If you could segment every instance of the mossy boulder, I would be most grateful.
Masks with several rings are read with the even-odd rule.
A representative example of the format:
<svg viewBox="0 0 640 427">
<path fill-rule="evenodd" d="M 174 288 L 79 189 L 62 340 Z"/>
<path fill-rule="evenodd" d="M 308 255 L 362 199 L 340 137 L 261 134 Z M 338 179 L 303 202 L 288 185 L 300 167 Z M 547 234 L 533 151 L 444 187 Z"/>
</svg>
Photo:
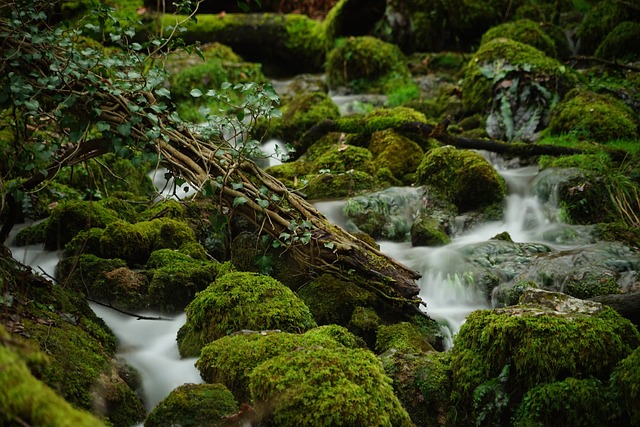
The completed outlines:
<svg viewBox="0 0 640 427">
<path fill-rule="evenodd" d="M 228 387 L 241 402 L 250 402 L 249 380 L 252 371 L 261 364 L 274 357 L 292 352 L 297 349 L 310 349 L 319 347 L 328 348 L 333 348 L 346 346 L 350 348 L 358 347 L 356 338 L 344 328 L 333 326 L 326 326 L 312 329 L 303 334 L 297 334 L 273 331 L 260 333 L 256 332 L 249 332 L 223 337 L 210 343 L 202 348 L 200 357 L 196 363 L 203 379 L 209 383 L 220 383 Z"/>
<path fill-rule="evenodd" d="M 375 305 L 377 298 L 373 293 L 351 282 L 341 280 L 329 274 L 324 274 L 300 289 L 298 294 L 308 307 L 319 325 L 335 324 L 345 326 L 348 324 L 356 307 L 369 307 Z"/>
<path fill-rule="evenodd" d="M 598 46 L 595 52 L 594 56 L 605 59 L 612 60 L 618 59 L 625 60 L 633 60 L 637 61 L 640 57 L 640 47 L 637 42 L 640 35 L 640 22 L 633 22 L 627 21 L 619 24 L 609 33 L 606 36 Z"/>
<path fill-rule="evenodd" d="M 61 248 L 80 232 L 93 227 L 102 228 L 120 219 L 118 213 L 103 206 L 100 202 L 79 201 L 60 204 L 53 209 L 47 221 L 45 232 L 45 248 L 49 250 L 55 250 Z"/>
<path fill-rule="evenodd" d="M 223 384 L 185 384 L 176 388 L 151 411 L 144 422 L 144 427 L 163 427 L 177 425 L 185 427 L 215 427 L 228 425 L 225 417 L 235 414 L 238 410 L 238 405 L 232 393 Z"/>
<path fill-rule="evenodd" d="M 564 100 L 559 103 L 553 111 L 549 125 L 548 132 L 553 135 L 573 132 L 602 143 L 616 139 L 633 139 L 638 138 L 638 124 L 637 115 L 623 102 L 610 96 L 585 90 L 575 89 L 568 93 Z"/>
<path fill-rule="evenodd" d="M 626 416 L 630 421 L 631 425 L 638 425 L 640 422 L 640 371 L 638 368 L 640 365 L 640 347 L 634 350 L 628 357 L 621 361 L 615 369 L 611 378 L 611 385 L 617 399 L 620 403 Z"/>
<path fill-rule="evenodd" d="M 455 339 L 451 355 L 453 398 L 458 401 L 457 408 L 465 408 L 463 417 L 472 420 L 482 416 L 497 421 L 508 420 L 527 392 L 535 387 L 564 380 L 569 377 L 580 378 L 591 378 L 607 381 L 617 364 L 629 355 L 640 343 L 640 334 L 633 324 L 611 309 L 598 303 L 582 301 L 565 295 L 529 288 L 524 294 L 519 305 L 501 309 L 476 311 L 470 314 Z M 509 395 L 509 407 L 491 406 L 494 398 Z"/>
<path fill-rule="evenodd" d="M 420 163 L 423 153 L 422 148 L 415 142 L 399 134 L 391 129 L 380 131 L 372 133 L 369 149 L 373 155 L 373 162 L 377 170 L 383 168 L 387 168 L 396 179 L 403 185 L 409 185 L 413 182 L 415 173 Z"/>
<path fill-rule="evenodd" d="M 294 425 L 299 426 L 339 425 L 378 426 L 413 426 L 411 420 L 394 394 L 390 379 L 386 375 L 379 360 L 369 351 L 359 349 L 315 347 L 298 349 L 270 359 L 253 370 L 250 381 L 251 393 L 257 412 L 265 414 L 265 421 L 274 426 Z"/>
<path fill-rule="evenodd" d="M 626 21 L 640 21 L 640 11 L 631 4 L 626 3 L 613 0 L 603 0 L 595 4 L 588 12 L 577 29 L 577 35 L 579 39 L 582 53 L 587 54 L 593 54 L 604 39 L 613 32 L 618 25 Z"/>
<path fill-rule="evenodd" d="M 419 111 L 409 107 L 399 106 L 400 107 L 375 109 L 364 117 L 364 125 L 359 121 L 354 122 L 354 132 L 363 132 L 363 127 L 365 132 L 372 133 L 390 128 L 396 128 L 406 124 L 416 122 L 423 123 L 427 123 L 427 119 L 425 115 Z M 426 147 L 420 147 L 424 149 Z"/>
<path fill-rule="evenodd" d="M 587 378 L 581 379 L 569 377 L 564 380 L 541 385 L 530 389 L 523 398 L 523 403 L 517 408 L 513 423 L 513 427 L 558 425 L 596 427 L 611 423 L 617 416 L 610 411 L 613 406 L 612 397 L 605 383 L 597 379 Z"/>
<path fill-rule="evenodd" d="M 348 200 L 343 209 L 348 228 L 353 228 L 363 232 L 376 239 L 382 238 L 395 241 L 404 241 L 409 234 L 413 216 L 419 211 L 420 199 L 420 193 L 417 189 L 408 187 L 394 187 L 377 192 L 354 197 Z"/>
<path fill-rule="evenodd" d="M 329 86 L 333 89 L 340 87 L 347 87 L 355 93 L 388 93 L 400 87 L 409 84 L 411 76 L 406 64 L 406 59 L 400 49 L 395 45 L 370 36 L 359 36 L 340 40 L 336 43 L 336 47 L 328 53 L 327 58 L 326 73 Z"/>
<path fill-rule="evenodd" d="M 477 152 L 457 149 L 450 146 L 434 148 L 425 154 L 418 169 L 417 183 L 423 185 L 428 185 L 443 195 L 446 199 L 450 201 L 462 212 L 484 208 L 502 201 L 506 193 L 506 186 L 504 181 L 489 162 Z"/>
<path fill-rule="evenodd" d="M 481 45 L 495 38 L 505 37 L 534 47 L 545 53 L 548 57 L 557 57 L 557 52 L 555 44 L 553 40 L 544 30 L 540 24 L 529 19 L 520 19 L 514 21 L 506 22 L 491 28 L 482 36 Z"/>
<path fill-rule="evenodd" d="M 301 189 L 308 198 L 313 200 L 332 199 L 350 197 L 375 189 L 377 184 L 375 178 L 370 174 L 366 172 L 353 170 L 354 171 L 328 173 L 312 174 L 306 176 L 307 183 Z"/>
<path fill-rule="evenodd" d="M 409 414 L 414 424 L 418 426 L 437 426 L 448 425 L 447 420 L 454 419 L 450 411 L 453 406 L 450 401 L 451 382 L 448 357 L 448 353 L 430 352 L 426 353 L 422 352 L 401 351 L 391 350 L 379 356 L 387 375 L 392 379 L 395 394 Z"/>
<path fill-rule="evenodd" d="M 66 401 L 56 392 L 35 377 L 26 365 L 24 356 L 25 346 L 24 342 L 12 338 L 6 331 L 4 327 L 0 325 L 0 340 L 2 344 L 0 348 L 0 393 L 0 425 L 49 425 L 59 427 L 98 427 L 106 425 L 101 419 L 84 410 L 76 408 Z"/>
<path fill-rule="evenodd" d="M 486 111 L 492 107 L 497 110 L 498 105 L 495 101 L 509 101 L 509 110 L 511 114 L 503 119 L 507 119 L 503 126 L 508 126 L 509 117 L 514 121 L 514 136 L 520 130 L 532 127 L 536 130 L 545 125 L 545 120 L 551 105 L 578 81 L 577 75 L 558 61 L 546 55 L 541 51 L 527 44 L 506 38 L 494 38 L 481 46 L 465 68 L 462 89 L 463 106 L 467 114 Z M 531 122 L 524 113 L 528 110 L 538 111 L 539 120 Z"/>
<path fill-rule="evenodd" d="M 210 342 L 242 329 L 264 330 L 277 329 L 292 332 L 301 332 L 316 326 L 315 322 L 308 308 L 290 289 L 272 277 L 246 272 L 237 272 L 224 275 L 218 278 L 204 290 L 198 293 L 193 301 L 186 307 L 187 319 L 186 324 L 178 331 L 178 346 L 182 357 L 198 356 L 202 347 Z"/>
<path fill-rule="evenodd" d="M 149 304 L 147 296 L 149 287 L 149 281 L 146 275 L 130 269 L 126 267 L 120 267 L 107 272 L 101 275 L 92 283 L 86 282 L 88 288 L 92 289 L 92 297 L 99 301 L 123 310 L 132 310 L 147 309 Z"/>
<path fill-rule="evenodd" d="M 434 340 L 432 334 L 426 333 L 418 325 L 408 322 L 401 322 L 389 325 L 381 325 L 378 329 L 377 334 L 376 349 L 377 353 L 384 353 L 390 351 L 397 351 L 407 353 L 419 353 L 435 351 L 431 343 Z"/>
<path fill-rule="evenodd" d="M 425 212 L 420 212 L 412 224 L 410 232 L 412 246 L 441 246 L 449 243 L 451 240 L 440 221 Z"/>
</svg>

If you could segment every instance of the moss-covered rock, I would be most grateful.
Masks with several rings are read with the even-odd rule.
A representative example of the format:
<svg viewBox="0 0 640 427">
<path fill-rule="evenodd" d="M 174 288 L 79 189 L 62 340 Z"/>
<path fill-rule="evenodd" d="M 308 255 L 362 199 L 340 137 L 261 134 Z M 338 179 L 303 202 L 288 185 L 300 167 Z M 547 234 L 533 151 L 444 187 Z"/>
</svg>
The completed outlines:
<svg viewBox="0 0 640 427">
<path fill-rule="evenodd" d="M 250 382 L 251 394 L 258 412 L 263 413 L 269 425 L 278 426 L 290 425 L 303 426 L 332 425 L 385 426 L 412 426 L 412 422 L 394 394 L 390 379 L 385 375 L 381 364 L 371 352 L 359 349 L 315 347 L 317 348 L 301 348 L 268 360 L 253 370 Z"/>
<path fill-rule="evenodd" d="M 555 43 L 551 37 L 547 35 L 540 24 L 529 19 L 520 19 L 513 21 L 504 23 L 496 26 L 487 31 L 482 37 L 481 41 L 481 45 L 495 38 L 505 37 L 534 47 L 545 53 L 549 57 L 557 57 L 557 52 Z"/>
<path fill-rule="evenodd" d="M 411 75 L 405 63 L 405 58 L 399 47 L 370 36 L 360 36 L 339 40 L 327 56 L 326 74 L 329 85 L 333 89 L 345 86 L 357 93 L 389 93 L 401 87 L 411 84 Z"/>
<path fill-rule="evenodd" d="M 384 353 L 392 350 L 407 353 L 420 353 L 424 352 L 435 351 L 429 341 L 433 341 L 433 336 L 427 334 L 417 325 L 407 322 L 402 322 L 389 325 L 381 325 L 378 329 L 377 333 L 376 350 L 379 353 Z"/>
<path fill-rule="evenodd" d="M 425 154 L 418 169 L 418 184 L 429 185 L 442 194 L 455 205 L 462 212 L 483 208 L 502 201 L 506 193 L 506 186 L 503 180 L 489 162 L 476 152 L 457 149 L 450 146 L 433 149 Z"/>
<path fill-rule="evenodd" d="M 616 312 L 597 303 L 581 301 L 568 296 L 530 288 L 524 294 L 520 305 L 501 309 L 476 311 L 470 314 L 455 339 L 451 355 L 451 364 L 454 392 L 453 398 L 458 402 L 457 409 L 465 408 L 461 419 L 490 419 L 498 422 L 508 420 L 526 392 L 537 386 L 564 380 L 568 377 L 608 380 L 615 366 L 640 344 L 640 334 L 634 326 Z M 493 405 L 494 398 L 509 396 L 509 406 Z"/>
<path fill-rule="evenodd" d="M 628 21 L 638 21 L 640 18 L 640 12 L 630 4 L 613 0 L 603 0 L 594 5 L 588 12 L 577 29 L 577 35 L 580 41 L 581 51 L 586 54 L 592 54 L 606 37 L 613 32 L 616 27 L 623 22 Z"/>
<path fill-rule="evenodd" d="M 149 287 L 149 282 L 147 276 L 139 272 L 134 271 L 126 267 L 120 267 L 107 272 L 101 275 L 92 283 L 85 282 L 88 288 L 91 288 L 92 295 L 90 295 L 98 301 L 123 310 L 143 310 L 148 308 L 149 304 L 147 296 Z"/>
<path fill-rule="evenodd" d="M 324 274 L 300 289 L 298 294 L 308 307 L 319 325 L 335 324 L 339 325 L 346 326 L 350 320 L 356 307 L 362 307 L 375 305 L 376 300 L 376 296 L 370 292 L 353 283 L 341 280 L 329 274 Z"/>
<path fill-rule="evenodd" d="M 365 132 L 372 134 L 377 131 L 381 131 L 390 128 L 396 128 L 408 123 L 416 122 L 427 123 L 427 120 L 424 114 L 412 108 L 399 106 L 401 107 L 375 109 L 364 117 L 364 123 L 356 120 L 353 132 L 363 132 L 363 127 Z M 421 147 L 424 149 L 427 147 Z"/>
<path fill-rule="evenodd" d="M 366 172 L 353 170 L 345 172 L 312 174 L 306 176 L 306 184 L 301 189 L 308 198 L 316 200 L 341 198 L 354 196 L 361 193 L 374 190 L 376 187 L 376 180 L 372 175 Z"/>
<path fill-rule="evenodd" d="M 529 390 L 523 398 L 523 402 L 516 411 L 513 422 L 513 427 L 523 427 L 557 425 L 595 427 L 615 422 L 615 414 L 611 412 L 612 405 L 610 393 L 605 383 L 597 379 L 580 379 L 569 377 L 564 380 L 538 386 Z"/>
<path fill-rule="evenodd" d="M 375 132 L 371 135 L 371 141 L 369 149 L 373 155 L 373 162 L 377 170 L 383 168 L 387 168 L 396 179 L 403 185 L 410 185 L 414 180 L 414 176 L 423 154 L 422 148 L 415 142 L 397 133 L 391 129 Z"/>
<path fill-rule="evenodd" d="M 637 366 L 640 366 L 640 348 L 636 348 L 628 357 L 621 361 L 615 369 L 611 378 L 611 385 L 616 399 L 621 405 L 626 416 L 630 421 L 632 425 L 638 425 L 640 421 L 640 371 Z"/>
<path fill-rule="evenodd" d="M 633 110 L 621 101 L 607 95 L 576 89 L 569 92 L 563 101 L 559 103 L 553 111 L 549 125 L 548 132 L 555 135 L 572 132 L 577 133 L 587 138 L 603 143 L 615 139 L 634 139 L 638 137 L 637 122 L 636 115 Z"/>
<path fill-rule="evenodd" d="M 597 296 L 604 295 L 616 294 L 621 292 L 616 275 L 613 271 L 604 271 L 587 266 L 580 269 L 573 270 L 567 277 L 563 292 L 574 297 L 584 299 L 589 299 Z"/>
<path fill-rule="evenodd" d="M 167 313 L 174 313 L 181 312 L 194 298 L 197 293 L 207 288 L 209 284 L 215 280 L 220 271 L 220 264 L 215 261 L 202 261 L 189 258 L 185 259 L 178 257 L 176 261 L 165 263 L 153 270 L 148 291 L 150 308 Z M 156 251 L 152 255 L 154 262 L 158 260 L 158 256 L 153 257 Z"/>
<path fill-rule="evenodd" d="M 47 425 L 59 427 L 98 427 L 106 425 L 100 419 L 83 410 L 75 408 L 65 400 L 56 392 L 34 377 L 28 368 L 21 353 L 24 352 L 24 344 L 10 337 L 2 325 L 0 328 L 0 340 L 2 344 L 0 348 L 0 408 L 0 423 L 4 425 Z M 21 348 L 20 352 L 16 352 L 15 348 Z"/>
<path fill-rule="evenodd" d="M 297 334 L 281 332 L 244 333 L 223 337 L 210 343 L 202 348 L 200 357 L 196 363 L 203 379 L 209 383 L 221 383 L 228 387 L 241 402 L 250 402 L 249 379 L 252 371 L 261 364 L 274 357 L 292 352 L 297 349 L 310 349 L 319 347 L 328 348 L 343 347 L 345 343 L 350 348 L 356 348 L 357 339 L 343 328 L 337 327 L 321 327 L 312 329 L 303 334 Z M 349 339 L 334 338 L 336 328 L 341 329 L 340 335 Z"/>
<path fill-rule="evenodd" d="M 502 116 L 505 128 L 509 123 L 509 116 L 514 127 L 513 135 L 519 134 L 517 131 L 533 127 L 534 131 L 546 124 L 546 116 L 553 102 L 577 82 L 576 74 L 556 60 L 547 56 L 541 51 L 529 45 L 506 38 L 494 38 L 481 46 L 465 68 L 462 89 L 463 105 L 467 113 L 483 112 L 494 104 L 497 114 L 498 101 L 510 101 L 510 115 Z M 538 111 L 538 121 L 528 120 L 524 110 Z M 529 96 L 525 96 L 528 90 Z M 519 106 L 522 111 L 518 112 Z M 535 85 L 540 85 L 541 89 Z"/>
<path fill-rule="evenodd" d="M 421 352 L 416 353 L 391 350 L 379 356 L 381 360 L 387 375 L 392 379 L 395 394 L 409 414 L 414 424 L 418 426 L 437 426 L 448 425 L 454 417 L 449 418 L 451 405 L 450 399 L 451 385 L 448 357 L 447 353 L 431 352 L 427 353 Z"/>
<path fill-rule="evenodd" d="M 632 22 L 628 21 L 621 23 L 614 28 L 614 30 L 607 34 L 596 50 L 594 56 L 605 59 L 611 60 L 615 59 L 628 60 L 636 60 L 640 59 L 640 47 L 637 42 L 640 35 L 640 22 Z"/>
<path fill-rule="evenodd" d="M 208 343 L 234 332 L 244 329 L 264 330 L 275 329 L 292 332 L 301 332 L 316 326 L 309 309 L 291 290 L 278 281 L 270 277 L 247 272 L 236 272 L 219 277 L 209 287 L 197 294 L 195 299 L 186 307 L 187 321 L 178 333 L 178 342 L 180 353 L 183 357 L 198 356 L 202 347 Z"/>
<path fill-rule="evenodd" d="M 175 389 L 153 409 L 144 422 L 144 427 L 163 427 L 177 425 L 185 427 L 216 427 L 226 425 L 227 421 L 225 417 L 236 413 L 238 409 L 237 403 L 232 393 L 223 384 L 185 384 Z"/>
<path fill-rule="evenodd" d="M 438 219 L 431 216 L 425 212 L 421 212 L 412 224 L 410 233 L 412 246 L 439 246 L 447 244 L 451 241 L 443 226 Z"/>
<path fill-rule="evenodd" d="M 103 207 L 99 202 L 78 201 L 76 202 L 70 202 L 58 205 L 51 213 L 46 225 L 45 234 L 45 249 L 54 250 L 64 247 L 64 245 L 71 241 L 73 237 L 81 231 L 94 227 L 102 228 L 120 219 L 116 211 Z"/>
</svg>

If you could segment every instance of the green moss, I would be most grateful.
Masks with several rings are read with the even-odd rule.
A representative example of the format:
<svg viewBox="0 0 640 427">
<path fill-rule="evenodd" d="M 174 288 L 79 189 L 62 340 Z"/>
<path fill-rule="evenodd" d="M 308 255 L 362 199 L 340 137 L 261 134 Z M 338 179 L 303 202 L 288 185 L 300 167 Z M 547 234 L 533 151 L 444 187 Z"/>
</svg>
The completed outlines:
<svg viewBox="0 0 640 427">
<path fill-rule="evenodd" d="M 177 313 L 183 310 L 194 298 L 197 292 L 204 290 L 218 275 L 220 264 L 214 261 L 198 261 L 191 259 L 168 264 L 153 270 L 149 288 L 149 303 L 151 308 L 163 312 Z"/>
<path fill-rule="evenodd" d="M 186 213 L 185 207 L 179 202 L 175 200 L 167 199 L 154 204 L 150 207 L 142 212 L 139 217 L 142 220 L 149 221 L 158 218 L 165 217 L 179 219 L 184 217 Z"/>
<path fill-rule="evenodd" d="M 563 292 L 576 298 L 587 299 L 602 295 L 616 294 L 621 292 L 617 279 L 613 273 L 606 274 L 593 272 L 586 268 L 586 271 L 580 271 L 572 273 L 564 284 Z"/>
<path fill-rule="evenodd" d="M 157 269 L 165 267 L 172 267 L 184 263 L 191 263 L 195 260 L 188 255 L 173 249 L 160 249 L 152 252 L 146 264 L 146 268 L 151 269 Z"/>
<path fill-rule="evenodd" d="M 232 393 L 223 384 L 185 384 L 176 388 L 151 411 L 144 423 L 144 427 L 163 427 L 173 425 L 179 425 L 185 427 L 197 427 L 201 426 L 214 427 L 227 425 L 225 417 L 234 414 L 238 411 L 238 406 Z"/>
<path fill-rule="evenodd" d="M 622 242 L 632 247 L 640 248 L 640 229 L 636 227 L 629 227 L 625 222 L 613 222 L 611 223 L 600 223 L 595 225 L 594 230 L 594 236 L 598 239 L 606 241 L 614 241 Z"/>
<path fill-rule="evenodd" d="M 302 426 L 333 425 L 386 426 L 412 426 L 409 417 L 393 393 L 390 379 L 385 375 L 380 363 L 371 352 L 358 349 L 336 348 L 318 348 L 298 349 L 283 355 L 272 358 L 259 366 L 252 372 L 250 386 L 253 399 L 258 412 L 264 413 L 270 425 L 277 426 L 291 425 Z"/>
<path fill-rule="evenodd" d="M 16 235 L 12 243 L 14 245 L 18 246 L 22 246 L 31 245 L 39 243 L 44 243 L 46 234 L 47 221 L 42 221 L 38 223 L 21 229 Z"/>
<path fill-rule="evenodd" d="M 340 40 L 334 49 L 330 51 L 327 57 L 326 73 L 329 86 L 335 88 L 342 86 L 347 86 L 352 90 L 358 93 L 389 93 L 398 88 L 410 84 L 411 79 L 410 72 L 406 66 L 404 56 L 398 47 L 394 45 L 369 36 L 360 36 Z"/>
<path fill-rule="evenodd" d="M 555 425 L 596 427 L 615 422 L 611 419 L 613 415 L 611 409 L 612 405 L 610 393 L 605 384 L 596 379 L 579 379 L 570 377 L 560 381 L 531 388 L 523 398 L 523 402 L 517 409 L 513 423 L 513 427 L 530 427 Z"/>
<path fill-rule="evenodd" d="M 381 131 L 390 128 L 396 128 L 402 126 L 403 124 L 415 122 L 428 123 L 425 115 L 411 108 L 405 107 L 397 107 L 393 108 L 377 109 L 365 116 L 364 130 L 368 133 L 372 133 L 376 131 Z M 362 124 L 357 121 L 355 132 L 362 132 Z"/>
<path fill-rule="evenodd" d="M 298 293 L 299 297 L 304 301 L 311 311 L 317 323 L 321 325 L 332 324 L 336 324 L 346 326 L 350 320 L 355 308 L 361 306 L 370 306 L 375 303 L 376 297 L 372 293 L 353 283 L 341 280 L 329 274 L 324 274 L 301 288 Z"/>
<path fill-rule="evenodd" d="M 418 169 L 418 177 L 417 182 L 422 185 L 430 185 L 445 196 L 449 200 L 462 212 L 489 206 L 502 201 L 506 192 L 506 186 L 503 179 L 499 176 L 489 162 L 476 152 L 461 150 L 448 146 L 433 149 L 425 154 Z"/>
<path fill-rule="evenodd" d="M 353 313 L 347 327 L 350 331 L 364 340 L 369 348 L 375 348 L 375 344 L 377 339 L 377 330 L 382 321 L 380 317 L 374 309 L 369 307 L 356 307 L 353 311 Z"/>
<path fill-rule="evenodd" d="M 312 162 L 311 171 L 318 173 L 324 171 L 335 173 L 354 171 L 366 172 L 371 174 L 374 170 L 374 166 L 372 162 L 372 154 L 368 149 L 344 144 L 346 145 L 334 145 Z"/>
<path fill-rule="evenodd" d="M 545 53 L 549 57 L 557 57 L 557 53 L 555 43 L 545 32 L 540 24 L 528 19 L 520 19 L 513 21 L 504 23 L 496 26 L 487 31 L 482 37 L 481 41 L 481 45 L 495 38 L 505 37 L 534 47 Z"/>
<path fill-rule="evenodd" d="M 631 61 L 640 59 L 640 48 L 637 41 L 640 36 L 640 22 L 623 22 L 616 26 L 614 30 L 607 34 L 596 50 L 594 56 L 600 58 L 612 60 L 616 59 L 627 60 Z"/>
<path fill-rule="evenodd" d="M 179 349 L 182 356 L 197 356 L 203 346 L 212 341 L 233 332 L 243 329 L 265 330 L 272 329 L 294 332 L 300 332 L 316 326 L 309 310 L 299 298 L 288 288 L 273 278 L 252 273 L 238 272 L 219 277 L 207 288 L 197 294 L 195 299 L 186 307 L 187 321 L 178 334 Z"/>
<path fill-rule="evenodd" d="M 577 35 L 580 39 L 581 49 L 585 54 L 592 54 L 597 48 L 600 43 L 621 23 L 625 21 L 629 21 L 638 20 L 640 13 L 633 6 L 614 0 L 603 0 L 596 4 L 585 16 L 577 30 Z"/>
<path fill-rule="evenodd" d="M 549 57 L 539 50 L 529 45 L 506 38 L 495 38 L 482 45 L 465 68 L 462 89 L 463 106 L 467 114 L 484 111 L 490 104 L 493 98 L 495 86 L 512 72 L 521 74 L 543 86 L 551 94 L 562 94 L 576 83 L 578 79 L 576 74 L 556 60 Z"/>
<path fill-rule="evenodd" d="M 555 135 L 573 132 L 602 143 L 615 139 L 633 139 L 638 138 L 637 123 L 633 111 L 621 101 L 609 96 L 583 90 L 575 89 L 568 93 L 565 99 L 553 110 L 548 132 Z"/>
<path fill-rule="evenodd" d="M 431 352 L 427 353 L 421 352 L 416 353 L 391 351 L 380 356 L 386 373 L 393 381 L 394 390 L 396 395 L 409 414 L 415 425 L 424 426 L 456 425 L 454 415 L 449 421 L 451 382 L 449 368 L 448 355 L 444 353 Z"/>
<path fill-rule="evenodd" d="M 375 189 L 375 180 L 369 173 L 362 171 L 351 171 L 342 173 L 326 173 L 306 176 L 307 183 L 299 188 L 311 199 L 333 199 L 338 198 L 351 197 L 366 191 L 371 191 Z"/>
<path fill-rule="evenodd" d="M 412 246 L 439 246 L 447 244 L 451 241 L 450 237 L 448 236 L 439 220 L 425 213 L 420 213 L 411 226 L 411 240 Z"/>
<path fill-rule="evenodd" d="M 381 325 L 378 329 L 377 335 L 376 350 L 380 354 L 392 350 L 408 353 L 417 353 L 435 351 L 429 342 L 430 337 L 421 330 L 418 326 L 408 322 L 402 322 L 390 325 Z"/>
<path fill-rule="evenodd" d="M 55 392 L 33 376 L 25 364 L 23 357 L 14 351 L 13 346 L 20 346 L 12 340 L 4 329 L 4 327 L 0 327 L 0 338 L 2 342 L 0 349 L 0 408 L 0 423 L 4 425 L 46 425 L 60 427 L 97 427 L 105 425 L 102 421 L 87 412 L 73 407 Z"/>
<path fill-rule="evenodd" d="M 387 168 L 402 184 L 407 185 L 412 184 L 410 178 L 417 169 L 424 152 L 418 144 L 405 137 L 398 134 L 392 129 L 382 131 L 374 132 L 371 137 L 371 141 L 369 148 L 374 157 L 374 164 L 378 170 L 382 168 Z"/>
<path fill-rule="evenodd" d="M 615 366 L 640 344 L 640 335 L 634 325 L 609 308 L 592 309 L 591 314 L 582 314 L 568 310 L 560 313 L 558 307 L 569 307 L 578 300 L 572 300 L 566 295 L 542 292 L 549 298 L 547 305 L 531 304 L 503 309 L 476 311 L 470 314 L 455 339 L 451 355 L 451 367 L 453 375 L 454 393 L 458 408 L 471 408 L 473 400 L 487 404 L 479 395 L 488 397 L 487 392 L 499 390 L 510 397 L 508 409 L 503 415 L 508 416 L 508 411 L 517 406 L 526 392 L 534 387 L 563 380 L 568 377 L 583 378 L 592 377 L 606 382 Z M 476 406 L 476 416 L 490 408 Z"/>
<path fill-rule="evenodd" d="M 221 383 L 228 387 L 240 401 L 250 401 L 249 380 L 252 371 L 261 364 L 274 357 L 292 352 L 297 349 L 308 349 L 320 347 L 327 348 L 343 347 L 343 342 L 349 344 L 357 342 L 354 336 L 341 327 L 338 338 L 334 338 L 335 333 L 327 333 L 326 328 L 314 328 L 303 334 L 296 334 L 281 332 L 240 334 L 223 337 L 214 341 L 203 347 L 200 357 L 196 364 L 204 380 L 209 383 Z"/>
<path fill-rule="evenodd" d="M 637 368 L 640 366 L 640 348 L 636 348 L 629 356 L 620 362 L 613 372 L 611 379 L 611 385 L 617 400 L 621 405 L 632 425 L 638 425 L 640 422 L 640 369 Z"/>
<path fill-rule="evenodd" d="M 115 211 L 105 208 L 99 203 L 83 201 L 71 202 L 58 205 L 52 212 L 47 222 L 45 233 L 45 249 L 53 250 L 64 247 L 80 231 L 87 230 L 92 227 L 97 227 L 101 228 L 118 220 L 119 216 Z"/>
</svg>

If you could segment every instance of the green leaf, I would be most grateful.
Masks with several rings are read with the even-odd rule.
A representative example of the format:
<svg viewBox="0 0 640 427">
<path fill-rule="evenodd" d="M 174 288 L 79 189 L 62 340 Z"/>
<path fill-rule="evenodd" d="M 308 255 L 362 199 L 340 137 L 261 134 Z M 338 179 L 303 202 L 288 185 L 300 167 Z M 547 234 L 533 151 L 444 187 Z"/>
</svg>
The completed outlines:
<svg viewBox="0 0 640 427">
<path fill-rule="evenodd" d="M 131 122 L 126 122 L 117 126 L 117 130 L 121 135 L 126 137 L 130 135 L 132 126 Z"/>
<path fill-rule="evenodd" d="M 163 87 L 162 87 L 160 88 L 159 88 L 154 91 L 157 95 L 169 98 L 171 97 L 170 91 L 167 89 Z"/>
<path fill-rule="evenodd" d="M 101 132 L 107 131 L 110 130 L 111 127 L 109 123 L 102 121 L 100 121 L 96 123 L 97 130 Z"/>
<path fill-rule="evenodd" d="M 256 203 L 261 207 L 264 209 L 265 209 L 269 206 L 270 202 L 264 199 L 256 199 Z"/>
<path fill-rule="evenodd" d="M 248 200 L 244 197 L 242 196 L 238 196 L 240 197 L 236 197 L 233 202 L 233 207 L 234 207 L 245 204 Z"/>
<path fill-rule="evenodd" d="M 195 88 L 190 91 L 190 95 L 195 98 L 201 97 L 203 94 L 200 89 Z"/>
</svg>

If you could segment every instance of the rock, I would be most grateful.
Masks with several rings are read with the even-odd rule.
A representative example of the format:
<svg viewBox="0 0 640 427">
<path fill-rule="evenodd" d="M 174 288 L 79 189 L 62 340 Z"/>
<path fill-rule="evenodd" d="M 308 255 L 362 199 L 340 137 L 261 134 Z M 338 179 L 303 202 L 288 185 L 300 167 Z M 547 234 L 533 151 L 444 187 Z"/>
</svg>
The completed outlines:
<svg viewBox="0 0 640 427">
<path fill-rule="evenodd" d="M 439 246 L 447 244 L 451 241 L 440 221 L 432 217 L 425 213 L 420 213 L 411 226 L 411 240 L 412 246 Z"/>
</svg>

